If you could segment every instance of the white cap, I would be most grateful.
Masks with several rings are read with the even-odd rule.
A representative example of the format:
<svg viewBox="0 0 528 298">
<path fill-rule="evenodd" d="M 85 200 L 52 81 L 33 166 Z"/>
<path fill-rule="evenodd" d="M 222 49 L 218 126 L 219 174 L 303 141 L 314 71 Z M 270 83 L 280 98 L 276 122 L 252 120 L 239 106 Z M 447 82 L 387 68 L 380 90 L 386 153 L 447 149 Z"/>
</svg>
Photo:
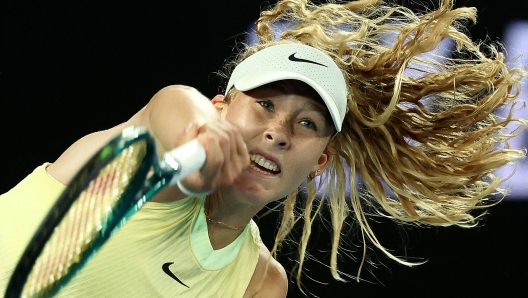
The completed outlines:
<svg viewBox="0 0 528 298">
<path fill-rule="evenodd" d="M 298 80 L 304 82 L 310 86 L 318 93 L 325 103 L 331 116 L 337 132 L 341 131 L 341 127 L 345 115 L 347 103 L 347 88 L 342 72 L 332 59 L 325 53 L 313 47 L 301 44 L 280 44 L 263 49 L 248 57 L 236 66 L 228 82 L 226 93 L 234 86 L 241 91 L 248 91 L 266 84 L 282 80 Z"/>
</svg>

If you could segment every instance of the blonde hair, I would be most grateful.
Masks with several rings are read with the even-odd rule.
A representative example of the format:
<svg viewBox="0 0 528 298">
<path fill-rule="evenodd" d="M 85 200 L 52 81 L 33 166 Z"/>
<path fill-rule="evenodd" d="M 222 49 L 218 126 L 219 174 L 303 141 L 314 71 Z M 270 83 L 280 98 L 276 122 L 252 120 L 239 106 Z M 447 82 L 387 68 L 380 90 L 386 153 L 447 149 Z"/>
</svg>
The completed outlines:
<svg viewBox="0 0 528 298">
<path fill-rule="evenodd" d="M 508 140 L 518 134 L 526 124 L 524 119 L 514 119 L 512 114 L 525 70 L 518 68 L 509 68 L 497 46 L 474 42 L 464 31 L 465 23 L 476 20 L 476 10 L 472 8 L 454 8 L 453 0 L 441 0 L 437 9 L 416 13 L 407 8 L 375 0 L 362 0 L 339 4 L 334 2 L 317 6 L 306 0 L 282 0 L 269 10 L 262 12 L 257 22 L 256 32 L 260 43 L 246 49 L 236 60 L 235 64 L 257 51 L 274 44 L 293 42 L 312 46 L 328 54 L 341 69 L 348 84 L 348 108 L 341 132 L 330 143 L 336 154 L 321 180 L 325 199 L 316 199 L 317 187 L 313 181 L 309 182 L 303 208 L 296 207 L 298 192 L 292 193 L 283 202 L 283 214 L 272 253 L 276 253 L 297 222 L 304 221 L 302 236 L 299 242 L 299 263 L 296 276 L 299 287 L 313 221 L 320 212 L 323 202 L 328 203 L 332 228 L 332 247 L 329 267 L 334 278 L 342 280 L 337 264 L 339 252 L 343 242 L 342 231 L 347 217 L 352 217 L 357 222 L 363 244 L 363 256 L 358 275 L 365 261 L 368 241 L 372 243 L 390 258 L 407 265 L 417 265 L 394 256 L 378 240 L 369 223 L 370 211 L 402 222 L 440 226 L 473 227 L 480 216 L 472 214 L 472 210 L 485 208 L 500 201 L 507 192 L 498 186 L 504 179 L 494 175 L 496 170 L 507 164 L 524 157 L 524 151 L 509 149 Z M 434 51 L 443 40 L 452 40 L 456 47 L 451 56 L 444 57 Z M 286 20 L 290 25 L 276 40 L 273 25 Z M 502 118 L 493 113 L 501 107 L 509 112 Z M 363 186 L 357 185 L 356 176 L 360 177 Z M 511 123 L 517 124 L 517 129 L 509 129 Z M 351 187 L 347 197 L 347 182 Z"/>
</svg>

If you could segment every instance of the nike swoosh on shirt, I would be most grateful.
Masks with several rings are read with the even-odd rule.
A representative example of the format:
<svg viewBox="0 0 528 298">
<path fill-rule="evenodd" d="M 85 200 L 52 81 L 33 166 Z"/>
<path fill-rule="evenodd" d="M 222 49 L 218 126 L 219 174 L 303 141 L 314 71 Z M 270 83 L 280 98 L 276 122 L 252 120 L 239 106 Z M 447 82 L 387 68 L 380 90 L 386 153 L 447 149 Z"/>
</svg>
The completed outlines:
<svg viewBox="0 0 528 298">
<path fill-rule="evenodd" d="M 175 276 L 173 272 L 171 272 L 169 268 L 173 263 L 174 262 L 167 262 L 169 263 L 164 263 L 162 266 L 162 270 L 169 276 L 179 283 L 188 288 L 190 287 L 188 286 L 181 281 L 180 279 Z"/>
<path fill-rule="evenodd" d="M 301 62 L 310 63 L 318 65 L 325 67 L 327 67 L 326 65 L 313 61 L 296 57 L 295 56 L 296 53 L 292 53 L 288 58 L 290 61 L 297 62 Z"/>
</svg>

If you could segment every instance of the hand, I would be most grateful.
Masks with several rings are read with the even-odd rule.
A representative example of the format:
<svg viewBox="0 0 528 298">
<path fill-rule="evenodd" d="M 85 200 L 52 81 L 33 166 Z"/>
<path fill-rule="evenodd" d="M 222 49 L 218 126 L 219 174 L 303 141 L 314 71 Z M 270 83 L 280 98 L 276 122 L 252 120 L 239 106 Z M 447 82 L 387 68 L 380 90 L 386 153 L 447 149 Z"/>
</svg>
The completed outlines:
<svg viewBox="0 0 528 298">
<path fill-rule="evenodd" d="M 249 154 L 245 142 L 235 126 L 224 120 L 219 119 L 208 123 L 199 127 L 193 123 L 189 124 L 184 133 L 175 141 L 175 147 L 196 138 L 201 143 L 205 150 L 206 154 L 206 160 L 204 166 L 198 171 L 190 175 L 180 183 L 188 190 L 195 193 L 203 193 L 210 192 L 219 187 L 231 185 L 250 163 Z"/>
</svg>

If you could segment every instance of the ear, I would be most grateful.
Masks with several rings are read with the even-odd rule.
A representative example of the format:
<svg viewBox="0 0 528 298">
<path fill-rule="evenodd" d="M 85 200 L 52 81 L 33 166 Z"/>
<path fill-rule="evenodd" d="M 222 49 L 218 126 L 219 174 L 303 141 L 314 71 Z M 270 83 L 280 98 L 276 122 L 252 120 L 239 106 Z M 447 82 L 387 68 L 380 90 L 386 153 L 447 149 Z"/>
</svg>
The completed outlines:
<svg viewBox="0 0 528 298">
<path fill-rule="evenodd" d="M 332 151 L 328 145 L 324 150 L 320 157 L 318 159 L 316 165 L 315 164 L 310 174 L 310 176 L 314 177 L 320 175 L 326 168 L 331 161 L 333 157 Z"/>
<path fill-rule="evenodd" d="M 225 100 L 225 96 L 221 95 L 216 95 L 211 101 L 213 105 L 216 109 L 218 113 L 221 113 L 223 109 L 226 105 Z"/>
</svg>

